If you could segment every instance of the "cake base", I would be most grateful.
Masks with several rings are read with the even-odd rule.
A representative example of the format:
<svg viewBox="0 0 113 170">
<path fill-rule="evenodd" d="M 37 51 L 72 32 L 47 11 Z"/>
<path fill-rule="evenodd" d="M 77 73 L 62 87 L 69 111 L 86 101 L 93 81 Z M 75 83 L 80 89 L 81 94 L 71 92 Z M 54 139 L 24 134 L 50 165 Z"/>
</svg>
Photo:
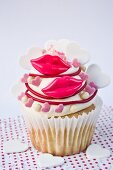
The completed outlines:
<svg viewBox="0 0 113 170">
<path fill-rule="evenodd" d="M 83 110 L 76 113 L 75 113 L 60 117 L 53 117 L 49 118 L 46 116 L 39 115 L 38 113 L 34 112 L 31 113 L 30 110 L 26 109 L 26 107 L 22 105 L 22 110 L 25 121 L 29 131 L 31 140 L 34 147 L 39 151 L 46 153 L 50 153 L 54 155 L 61 156 L 71 155 L 79 153 L 85 150 L 90 143 L 94 132 L 98 116 L 100 112 L 102 105 L 102 100 L 98 97 L 95 102 L 95 103 L 86 109 Z"/>
<path fill-rule="evenodd" d="M 62 156 L 71 155 L 79 153 L 85 150 L 90 143 L 94 132 L 95 127 L 94 126 L 86 125 L 85 127 L 83 126 L 79 129 L 81 130 L 76 129 L 74 133 L 74 136 L 72 131 L 69 132 L 69 135 L 68 133 L 68 129 L 65 129 L 64 134 L 63 136 L 62 134 L 62 130 L 58 130 L 60 131 L 56 134 L 55 129 L 51 130 L 50 127 L 47 132 L 47 134 L 44 128 L 43 130 L 38 129 L 36 133 L 36 130 L 32 129 L 32 131 L 30 131 L 30 137 L 33 145 L 37 150 L 42 152 L 45 153 L 49 153 L 53 155 Z"/>
</svg>

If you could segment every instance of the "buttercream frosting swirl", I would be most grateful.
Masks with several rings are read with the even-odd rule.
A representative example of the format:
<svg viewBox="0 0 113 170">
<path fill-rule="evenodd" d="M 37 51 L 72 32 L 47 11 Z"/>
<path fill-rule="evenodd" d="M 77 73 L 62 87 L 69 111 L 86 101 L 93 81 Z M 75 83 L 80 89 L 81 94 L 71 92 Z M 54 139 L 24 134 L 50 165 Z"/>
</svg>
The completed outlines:
<svg viewBox="0 0 113 170">
<path fill-rule="evenodd" d="M 51 53 L 46 50 L 46 54 L 42 55 L 37 58 L 32 59 L 30 60 L 33 68 L 28 75 L 25 76 L 26 80 L 23 79 L 23 83 L 24 83 L 26 87 L 25 96 L 22 96 L 21 100 L 25 105 L 27 108 L 36 111 L 41 114 L 45 113 L 46 115 L 51 116 L 59 116 L 76 112 L 90 106 L 93 102 L 97 93 L 97 88 L 93 89 L 92 93 L 88 93 L 87 90 L 88 83 L 86 74 L 82 69 L 81 70 L 82 66 L 77 60 L 74 60 L 74 65 L 73 62 L 66 61 L 66 57 L 64 53 L 57 52 L 50 54 Z"/>
</svg>

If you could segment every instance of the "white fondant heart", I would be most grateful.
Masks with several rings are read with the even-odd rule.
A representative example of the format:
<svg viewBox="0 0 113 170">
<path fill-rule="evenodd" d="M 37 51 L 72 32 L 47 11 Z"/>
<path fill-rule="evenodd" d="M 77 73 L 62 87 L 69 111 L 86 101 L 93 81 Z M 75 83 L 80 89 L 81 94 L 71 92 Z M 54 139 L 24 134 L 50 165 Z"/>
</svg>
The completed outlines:
<svg viewBox="0 0 113 170">
<path fill-rule="evenodd" d="M 19 62 L 21 67 L 25 68 L 23 69 L 28 69 L 28 70 L 32 68 L 32 66 L 30 62 L 31 59 L 37 58 L 41 56 L 42 54 L 42 49 L 41 49 L 37 47 L 33 47 L 29 49 L 28 50 L 26 54 L 27 55 L 21 56 L 21 57 Z"/>
<path fill-rule="evenodd" d="M 25 91 L 26 87 L 25 87 L 24 83 L 23 83 L 19 81 L 19 82 L 11 87 L 11 92 L 13 96 L 17 98 L 21 93 Z"/>
<path fill-rule="evenodd" d="M 27 150 L 28 149 L 28 145 L 24 143 L 20 142 L 20 140 L 14 139 L 16 140 L 11 140 L 4 142 L 3 148 L 4 146 L 4 152 L 7 153 L 21 152 L 23 152 Z"/>
<path fill-rule="evenodd" d="M 55 43 L 56 45 L 56 40 L 48 40 L 45 44 L 44 46 L 46 50 L 48 50 L 53 47 L 54 47 Z"/>
<path fill-rule="evenodd" d="M 89 61 L 90 57 L 89 53 L 85 50 L 80 48 L 80 47 L 76 42 L 72 42 L 68 44 L 66 50 L 66 56 L 68 56 L 73 59 L 74 58 L 76 58 L 81 64 L 85 64 Z"/>
<path fill-rule="evenodd" d="M 64 163 L 64 159 L 62 157 L 56 156 L 50 155 L 52 154 L 44 153 L 46 154 L 41 154 L 38 159 L 38 164 L 40 168 L 48 168 L 46 167 L 50 168 L 54 166 L 58 166 L 63 164 Z"/>
<path fill-rule="evenodd" d="M 86 151 L 86 155 L 89 159 L 92 158 L 90 159 L 96 158 L 100 158 L 109 157 L 110 155 L 110 151 L 101 147 L 100 145 L 96 144 L 93 144 L 89 145 L 89 146 Z"/>
<path fill-rule="evenodd" d="M 103 73 L 98 65 L 94 64 L 93 64 L 89 66 L 87 70 L 87 73 L 89 77 L 88 81 L 90 82 L 94 82 L 97 86 L 98 88 L 102 88 L 110 84 L 110 79 L 107 75 Z"/>
<path fill-rule="evenodd" d="M 51 48 L 52 48 L 57 51 L 65 53 L 66 48 L 69 43 L 69 40 L 65 39 L 61 39 L 57 41 L 55 40 L 50 40 L 45 43 L 45 47 L 47 50 Z"/>
<path fill-rule="evenodd" d="M 64 52 L 65 54 L 68 43 L 69 45 L 69 40 L 65 39 L 61 39 L 59 40 L 58 40 L 54 46 L 55 50 L 62 52 Z"/>
</svg>

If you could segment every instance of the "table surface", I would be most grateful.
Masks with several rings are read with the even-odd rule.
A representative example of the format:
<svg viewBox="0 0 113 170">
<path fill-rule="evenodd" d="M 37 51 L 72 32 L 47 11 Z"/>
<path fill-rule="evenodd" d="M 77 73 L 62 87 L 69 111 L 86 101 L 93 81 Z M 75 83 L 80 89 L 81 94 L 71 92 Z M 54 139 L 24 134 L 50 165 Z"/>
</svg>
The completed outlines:
<svg viewBox="0 0 113 170">
<path fill-rule="evenodd" d="M 47 169 L 58 170 L 89 170 L 113 170 L 113 107 L 104 105 L 97 123 L 96 129 L 93 137 L 92 142 L 100 145 L 104 148 L 105 148 L 109 149 L 111 153 L 110 157 L 101 159 L 87 159 L 86 154 L 82 152 L 82 153 L 70 156 L 66 156 L 64 157 L 65 163 L 61 166 L 50 168 L 39 168 L 37 161 L 40 154 L 40 152 L 36 151 L 33 147 L 30 141 L 29 135 L 23 119 L 21 115 L 11 118 L 13 117 L 4 118 L 0 119 L 0 170 L 43 170 Z M 3 152 L 3 142 L 12 139 L 19 139 L 23 142 L 27 143 L 29 145 L 29 149 L 26 151 L 22 153 L 17 153 L 7 154 Z"/>
</svg>

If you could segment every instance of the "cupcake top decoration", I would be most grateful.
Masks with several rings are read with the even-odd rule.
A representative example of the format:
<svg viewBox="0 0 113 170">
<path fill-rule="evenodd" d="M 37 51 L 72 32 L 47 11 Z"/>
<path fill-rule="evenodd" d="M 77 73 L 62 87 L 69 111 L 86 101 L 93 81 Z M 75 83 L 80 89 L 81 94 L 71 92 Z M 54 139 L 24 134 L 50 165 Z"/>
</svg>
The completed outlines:
<svg viewBox="0 0 113 170">
<path fill-rule="evenodd" d="M 85 50 L 81 48 L 76 42 L 72 42 L 68 40 L 63 39 L 58 41 L 50 41 L 46 42 L 45 47 L 41 49 L 36 47 L 29 49 L 26 55 L 22 56 L 20 60 L 20 65 L 26 69 L 30 71 L 22 77 L 20 82 L 13 88 L 13 92 L 26 107 L 33 109 L 34 107 L 34 101 L 35 103 L 35 108 L 41 108 L 37 110 L 41 115 L 43 111 L 48 116 L 64 115 L 68 113 L 70 114 L 72 110 L 76 112 L 85 108 L 86 108 L 93 103 L 96 97 L 99 88 L 102 88 L 109 85 L 110 81 L 109 77 L 103 73 L 99 67 L 95 64 L 90 65 L 87 70 L 84 65 L 89 61 L 90 57 L 89 53 Z M 20 87 L 23 83 L 23 93 L 20 93 Z M 72 61 L 67 61 L 69 57 Z M 77 107 L 73 107 L 74 104 Z M 71 108 L 75 108 L 74 110 Z M 36 111 L 36 109 L 33 110 Z"/>
</svg>

